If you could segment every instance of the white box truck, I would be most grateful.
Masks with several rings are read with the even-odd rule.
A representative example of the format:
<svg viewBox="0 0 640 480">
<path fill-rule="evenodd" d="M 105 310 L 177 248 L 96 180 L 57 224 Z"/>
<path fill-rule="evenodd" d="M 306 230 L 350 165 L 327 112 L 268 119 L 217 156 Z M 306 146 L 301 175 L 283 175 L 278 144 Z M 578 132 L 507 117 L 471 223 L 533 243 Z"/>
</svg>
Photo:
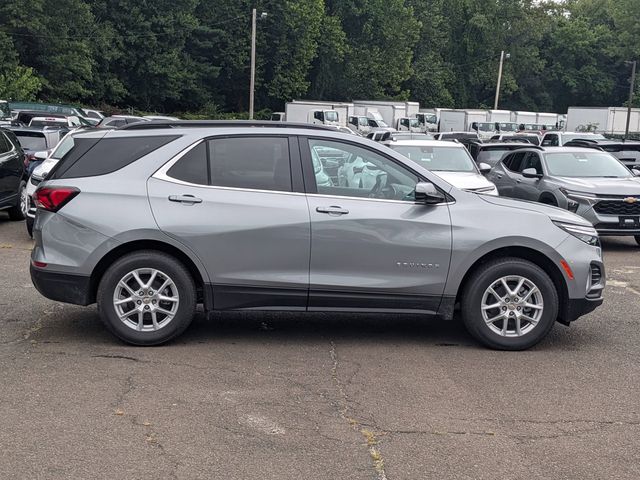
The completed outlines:
<svg viewBox="0 0 640 480">
<path fill-rule="evenodd" d="M 380 125 L 377 126 L 384 128 L 386 123 L 386 128 L 396 128 L 400 119 L 405 117 L 414 118 L 419 111 L 419 102 L 379 101 L 354 100 L 353 103 L 355 111 L 355 115 L 361 115 L 366 116 L 374 120 Z M 385 124 L 380 124 L 381 119 Z"/>
<path fill-rule="evenodd" d="M 283 116 L 281 112 L 275 112 L 272 116 L 273 120 L 280 121 L 341 126 L 346 126 L 348 117 L 353 113 L 353 104 L 345 102 L 330 102 L 297 100 L 285 103 L 285 111 Z"/>
<path fill-rule="evenodd" d="M 621 135 L 625 134 L 628 110 L 623 107 L 569 107 L 565 126 L 567 131 L 591 131 L 602 133 Z M 633 133 L 640 133 L 640 109 L 632 108 L 629 125 L 629 131 Z"/>
<path fill-rule="evenodd" d="M 495 123 L 488 121 L 488 112 L 485 110 L 460 110 L 454 109 L 446 110 L 442 109 L 440 113 L 439 132 L 449 132 L 454 131 L 459 132 L 476 131 L 480 138 L 490 138 L 495 132 Z"/>
<path fill-rule="evenodd" d="M 558 126 L 558 114 L 554 113 L 550 113 L 538 112 L 537 117 L 536 123 L 543 126 L 557 128 Z"/>
<path fill-rule="evenodd" d="M 537 112 L 517 111 L 512 111 L 511 114 L 511 122 L 519 124 L 537 124 Z"/>
</svg>

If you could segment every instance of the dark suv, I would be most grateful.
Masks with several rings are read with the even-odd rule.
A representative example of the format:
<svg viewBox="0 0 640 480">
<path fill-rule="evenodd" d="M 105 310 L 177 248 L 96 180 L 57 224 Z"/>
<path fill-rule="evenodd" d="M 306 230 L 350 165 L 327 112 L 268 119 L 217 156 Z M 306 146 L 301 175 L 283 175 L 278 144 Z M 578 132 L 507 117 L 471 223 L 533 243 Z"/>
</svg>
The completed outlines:
<svg viewBox="0 0 640 480">
<path fill-rule="evenodd" d="M 12 220 L 21 220 L 25 218 L 26 204 L 26 178 L 24 162 L 24 153 L 15 135 L 10 131 L 0 127 L 0 210 L 6 210 Z"/>
</svg>

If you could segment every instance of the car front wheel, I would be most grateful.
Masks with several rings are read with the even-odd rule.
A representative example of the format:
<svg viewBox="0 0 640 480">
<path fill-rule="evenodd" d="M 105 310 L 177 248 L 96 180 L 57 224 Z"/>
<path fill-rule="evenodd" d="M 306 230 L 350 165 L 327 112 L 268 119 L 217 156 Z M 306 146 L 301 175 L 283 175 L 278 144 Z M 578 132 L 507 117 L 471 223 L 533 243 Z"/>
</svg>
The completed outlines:
<svg viewBox="0 0 640 480">
<path fill-rule="evenodd" d="M 465 326 L 472 336 L 488 347 L 503 350 L 523 350 L 535 345 L 545 337 L 551 329 L 558 315 L 559 301 L 555 285 L 544 270 L 533 263 L 519 258 L 504 258 L 487 263 L 474 272 L 466 284 L 461 301 L 462 315 Z"/>
<path fill-rule="evenodd" d="M 98 310 L 108 330 L 122 340 L 135 345 L 156 345 L 169 341 L 182 333 L 192 321 L 196 306 L 196 289 L 193 279 L 184 265 L 169 255 L 156 251 L 139 251 L 124 256 L 110 266 L 101 279 L 97 295 Z"/>
</svg>

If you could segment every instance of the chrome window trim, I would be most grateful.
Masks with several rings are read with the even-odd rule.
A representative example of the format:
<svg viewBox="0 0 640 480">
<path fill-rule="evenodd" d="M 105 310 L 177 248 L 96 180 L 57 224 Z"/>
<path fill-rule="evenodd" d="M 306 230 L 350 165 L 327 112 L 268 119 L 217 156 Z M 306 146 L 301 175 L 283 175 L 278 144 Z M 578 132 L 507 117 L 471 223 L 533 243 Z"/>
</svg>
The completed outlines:
<svg viewBox="0 0 640 480">
<path fill-rule="evenodd" d="M 315 197 L 337 199 L 345 199 L 365 201 L 369 201 L 378 202 L 399 204 L 410 205 L 427 205 L 419 202 L 412 201 L 400 200 L 380 199 L 364 197 L 359 197 L 340 195 L 316 194 L 308 193 L 307 196 L 311 197 Z M 429 204 L 429 206 L 434 206 L 451 205 L 456 202 L 444 202 L 436 204 Z"/>
</svg>

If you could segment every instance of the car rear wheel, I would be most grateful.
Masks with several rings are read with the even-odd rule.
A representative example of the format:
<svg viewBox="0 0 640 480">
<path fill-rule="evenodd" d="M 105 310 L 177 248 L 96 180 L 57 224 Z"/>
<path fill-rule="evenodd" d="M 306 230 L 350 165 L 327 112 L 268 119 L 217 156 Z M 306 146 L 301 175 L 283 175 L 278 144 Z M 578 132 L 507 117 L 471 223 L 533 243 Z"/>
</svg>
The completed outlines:
<svg viewBox="0 0 640 480">
<path fill-rule="evenodd" d="M 7 211 L 11 220 L 15 220 L 17 221 L 24 220 L 26 216 L 27 204 L 26 181 L 21 181 L 19 189 L 19 197 L 18 204 Z"/>
<path fill-rule="evenodd" d="M 107 270 L 100 281 L 97 296 L 98 309 L 102 319 L 109 331 L 124 341 L 136 345 L 157 345 L 168 341 L 183 333 L 192 321 L 196 306 L 196 287 L 190 274 L 183 264 L 167 254 L 156 251 L 140 251 L 122 257 Z"/>
<path fill-rule="evenodd" d="M 523 350 L 535 345 L 546 336 L 551 329 L 557 317 L 559 300 L 555 285 L 544 270 L 531 262 L 517 258 L 504 258 L 487 263 L 472 274 L 463 293 L 461 304 L 463 321 L 470 334 L 479 341 L 490 348 L 505 350 Z"/>
</svg>

